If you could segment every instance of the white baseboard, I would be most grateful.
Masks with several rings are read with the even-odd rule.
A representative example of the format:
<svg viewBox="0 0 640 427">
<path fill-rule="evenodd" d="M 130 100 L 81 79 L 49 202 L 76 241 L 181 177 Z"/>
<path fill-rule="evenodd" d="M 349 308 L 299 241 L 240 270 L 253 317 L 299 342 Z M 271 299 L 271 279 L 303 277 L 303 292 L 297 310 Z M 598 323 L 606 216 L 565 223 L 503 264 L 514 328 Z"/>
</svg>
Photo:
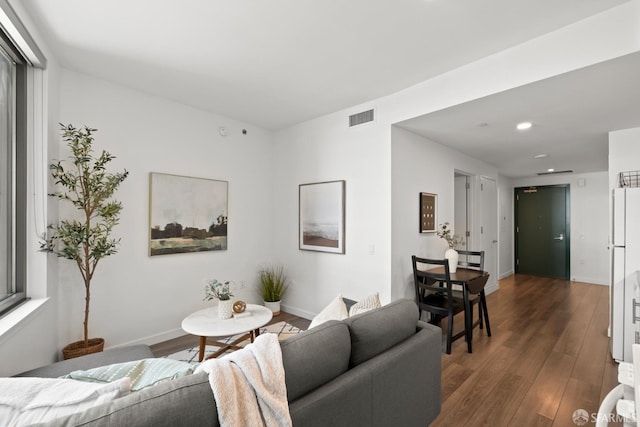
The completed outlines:
<svg viewBox="0 0 640 427">
<path fill-rule="evenodd" d="M 135 340 L 108 347 L 111 348 L 115 348 L 128 346 L 142 344 L 151 345 L 174 339 L 188 334 L 180 328 L 177 328 L 172 330 L 149 336 Z"/>
<path fill-rule="evenodd" d="M 309 320 L 313 319 L 316 315 L 316 314 L 310 312 L 305 310 L 299 309 L 295 307 L 287 305 L 282 304 L 281 307 L 283 311 Z"/>
<path fill-rule="evenodd" d="M 597 279 L 585 277 L 573 277 L 575 278 L 571 278 L 571 281 L 579 282 L 583 283 L 601 285 L 608 286 L 610 285 L 608 280 Z M 499 276 L 499 280 L 501 280 L 511 275 L 515 274 L 513 270 L 510 270 L 509 272 L 503 273 Z"/>
<path fill-rule="evenodd" d="M 591 278 L 581 277 L 575 277 L 571 279 L 571 281 L 580 282 L 590 284 L 594 284 L 598 285 L 609 286 L 610 284 L 608 280 L 595 279 Z"/>
<path fill-rule="evenodd" d="M 514 274 L 514 270 L 510 270 L 504 273 L 500 274 L 498 279 L 500 280 L 505 278 Z"/>
<path fill-rule="evenodd" d="M 497 282 L 496 283 L 486 286 L 485 287 L 485 295 L 487 295 L 499 290 L 499 286 Z"/>
</svg>

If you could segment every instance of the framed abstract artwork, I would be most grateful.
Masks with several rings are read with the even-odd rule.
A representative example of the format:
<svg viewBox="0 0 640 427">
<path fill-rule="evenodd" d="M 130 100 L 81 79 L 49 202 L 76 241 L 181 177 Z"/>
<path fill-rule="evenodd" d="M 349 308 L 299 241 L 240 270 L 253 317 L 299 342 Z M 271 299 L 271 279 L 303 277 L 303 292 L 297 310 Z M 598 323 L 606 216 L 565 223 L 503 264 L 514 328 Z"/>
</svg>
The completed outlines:
<svg viewBox="0 0 640 427">
<path fill-rule="evenodd" d="M 346 184 L 344 180 L 303 184 L 299 185 L 299 249 L 344 254 L 345 252 L 345 194 Z"/>
<path fill-rule="evenodd" d="M 437 201 L 437 196 L 436 194 L 420 192 L 419 208 L 420 222 L 420 233 L 435 232 L 436 230 L 436 223 Z"/>
<path fill-rule="evenodd" d="M 228 182 L 224 181 L 151 172 L 150 177 L 150 203 L 149 216 L 150 220 L 149 251 L 150 256 L 180 253 L 227 250 L 228 196 Z"/>
</svg>

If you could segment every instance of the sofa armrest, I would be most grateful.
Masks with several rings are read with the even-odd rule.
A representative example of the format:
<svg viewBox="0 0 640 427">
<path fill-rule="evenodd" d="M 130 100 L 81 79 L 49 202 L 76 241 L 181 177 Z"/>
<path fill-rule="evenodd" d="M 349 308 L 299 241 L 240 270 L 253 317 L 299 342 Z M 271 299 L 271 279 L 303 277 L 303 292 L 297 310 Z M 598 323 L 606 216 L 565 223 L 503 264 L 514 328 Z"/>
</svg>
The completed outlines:
<svg viewBox="0 0 640 427">
<path fill-rule="evenodd" d="M 62 361 L 31 370 L 15 375 L 17 377 L 33 377 L 54 378 L 62 376 L 76 370 L 85 370 L 117 363 L 139 360 L 154 357 L 148 345 L 142 344 L 110 349 L 101 352 Z"/>
</svg>

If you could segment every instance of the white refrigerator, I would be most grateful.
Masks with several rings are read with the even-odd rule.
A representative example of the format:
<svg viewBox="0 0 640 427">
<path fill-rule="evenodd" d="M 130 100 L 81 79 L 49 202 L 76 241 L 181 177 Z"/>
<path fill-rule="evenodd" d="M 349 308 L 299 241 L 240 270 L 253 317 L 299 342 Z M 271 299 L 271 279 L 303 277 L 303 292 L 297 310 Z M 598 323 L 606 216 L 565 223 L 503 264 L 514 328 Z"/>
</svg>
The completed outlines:
<svg viewBox="0 0 640 427">
<path fill-rule="evenodd" d="M 612 270 L 611 291 L 611 350 L 613 358 L 619 362 L 632 362 L 632 344 L 640 342 L 640 247 L 640 188 L 619 188 L 613 190 Z"/>
</svg>

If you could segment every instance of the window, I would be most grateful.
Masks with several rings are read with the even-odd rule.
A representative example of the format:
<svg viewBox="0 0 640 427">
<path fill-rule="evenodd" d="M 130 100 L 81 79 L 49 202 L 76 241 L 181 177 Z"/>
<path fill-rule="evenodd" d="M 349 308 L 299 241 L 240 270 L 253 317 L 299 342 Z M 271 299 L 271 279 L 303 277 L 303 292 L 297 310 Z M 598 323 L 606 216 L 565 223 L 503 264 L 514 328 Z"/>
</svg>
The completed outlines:
<svg viewBox="0 0 640 427">
<path fill-rule="evenodd" d="M 0 316 L 26 300 L 27 244 L 27 195 L 28 175 L 27 160 L 28 126 L 35 127 L 34 118 L 28 112 L 33 109 L 33 103 L 34 87 L 28 83 L 35 67 L 44 68 L 46 60 L 6 0 L 0 0 Z"/>
<path fill-rule="evenodd" d="M 25 232 L 24 228 L 26 212 L 25 199 L 26 174 L 24 132 L 20 125 L 25 122 L 23 114 L 24 100 L 18 98 L 24 96 L 24 80 L 25 66 L 17 61 L 13 53 L 0 46 L 0 312 L 5 311 L 22 302 L 25 298 Z"/>
<path fill-rule="evenodd" d="M 12 241 L 12 226 L 11 226 L 13 199 L 11 190 L 13 179 L 11 175 L 12 163 L 13 130 L 12 121 L 13 112 L 12 103 L 14 83 L 14 65 L 3 50 L 0 50 L 0 129 L 4 131 L 0 136 L 0 172 L 0 194 L 3 198 L 0 202 L 0 244 L 0 268 L 2 268 L 2 275 L 0 291 L 0 299 L 5 300 L 12 292 L 12 269 L 7 267 L 11 265 L 14 251 Z"/>
</svg>

